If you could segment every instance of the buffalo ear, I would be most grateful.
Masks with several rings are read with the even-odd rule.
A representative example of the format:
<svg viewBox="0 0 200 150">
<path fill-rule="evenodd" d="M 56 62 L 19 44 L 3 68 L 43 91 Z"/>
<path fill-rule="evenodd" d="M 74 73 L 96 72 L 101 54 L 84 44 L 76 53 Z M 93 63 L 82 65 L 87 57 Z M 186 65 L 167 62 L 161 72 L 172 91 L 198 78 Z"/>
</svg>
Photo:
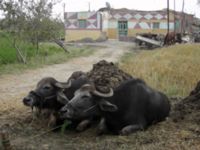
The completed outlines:
<svg viewBox="0 0 200 150">
<path fill-rule="evenodd" d="M 57 101 L 61 103 L 62 104 L 66 104 L 70 101 L 69 100 L 65 95 L 63 92 L 63 90 L 59 90 L 57 93 Z"/>
<path fill-rule="evenodd" d="M 114 112 L 118 110 L 118 107 L 115 105 L 105 100 L 101 100 L 99 103 L 100 109 L 103 111 Z"/>
</svg>

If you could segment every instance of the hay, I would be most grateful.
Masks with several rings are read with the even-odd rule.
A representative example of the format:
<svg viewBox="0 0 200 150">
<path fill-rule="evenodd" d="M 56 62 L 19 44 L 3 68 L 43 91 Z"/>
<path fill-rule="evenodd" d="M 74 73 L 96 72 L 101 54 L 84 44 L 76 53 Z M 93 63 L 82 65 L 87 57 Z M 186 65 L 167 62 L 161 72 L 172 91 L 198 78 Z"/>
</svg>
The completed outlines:
<svg viewBox="0 0 200 150">
<path fill-rule="evenodd" d="M 173 121 L 177 122 L 183 120 L 195 123 L 200 125 L 200 93 L 200 81 L 199 81 L 194 89 L 194 90 L 191 91 L 190 95 L 185 98 L 176 104 L 175 103 L 174 109 L 172 115 Z"/>
<path fill-rule="evenodd" d="M 123 81 L 129 80 L 133 78 L 132 76 L 126 73 L 120 69 L 114 64 L 112 62 L 108 62 L 104 60 L 102 60 L 95 64 L 94 63 L 92 70 L 91 69 L 88 73 L 87 71 L 87 75 L 89 79 L 89 80 L 95 84 L 96 89 L 102 92 L 108 92 L 109 88 L 113 88 L 114 89 L 120 85 Z"/>
</svg>

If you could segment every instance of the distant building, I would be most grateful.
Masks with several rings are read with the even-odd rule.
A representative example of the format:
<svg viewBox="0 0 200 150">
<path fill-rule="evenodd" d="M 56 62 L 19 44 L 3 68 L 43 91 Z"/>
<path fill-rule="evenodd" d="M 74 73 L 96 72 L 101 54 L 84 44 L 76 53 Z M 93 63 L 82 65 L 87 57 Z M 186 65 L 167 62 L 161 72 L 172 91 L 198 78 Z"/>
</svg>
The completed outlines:
<svg viewBox="0 0 200 150">
<path fill-rule="evenodd" d="M 194 21 L 192 27 L 192 31 L 195 33 L 199 33 L 200 35 L 200 19 L 198 18 L 194 18 Z"/>
<path fill-rule="evenodd" d="M 98 39 L 96 38 L 100 37 L 102 30 L 102 18 L 100 12 L 96 12 L 95 11 L 91 12 L 66 12 L 64 16 L 65 22 L 66 35 L 65 38 L 68 41 L 70 41 L 82 39 L 87 37 L 94 39 Z"/>
<path fill-rule="evenodd" d="M 96 39 L 102 35 L 106 35 L 109 39 L 120 39 L 127 40 L 132 37 L 133 37 L 138 33 L 146 33 L 167 34 L 167 13 L 166 9 L 162 10 L 154 11 L 148 11 L 132 10 L 124 8 L 122 9 L 111 9 L 103 8 L 98 11 L 90 12 L 66 12 L 65 15 L 66 41 L 79 40 L 88 37 L 94 39 Z M 179 33 L 181 32 L 185 32 L 189 33 L 193 32 L 192 29 L 192 25 L 194 21 L 194 16 L 189 14 L 171 11 L 170 10 L 169 24 L 169 28 L 171 32 L 175 31 Z"/>
</svg>

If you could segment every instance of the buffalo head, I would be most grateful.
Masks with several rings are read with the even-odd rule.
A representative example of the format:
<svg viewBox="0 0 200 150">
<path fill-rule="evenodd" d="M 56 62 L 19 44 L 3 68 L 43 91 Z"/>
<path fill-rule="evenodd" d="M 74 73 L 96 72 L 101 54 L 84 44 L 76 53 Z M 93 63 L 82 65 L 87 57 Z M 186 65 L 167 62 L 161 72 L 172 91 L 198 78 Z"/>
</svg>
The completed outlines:
<svg viewBox="0 0 200 150">
<path fill-rule="evenodd" d="M 103 111 L 111 111 L 109 112 L 115 111 L 117 110 L 117 106 L 110 103 L 109 101 L 105 100 L 105 98 L 108 98 L 113 96 L 113 89 L 110 88 L 109 92 L 105 93 L 100 92 L 96 90 L 95 86 L 91 84 L 86 84 L 76 91 L 73 98 L 60 110 L 63 118 L 74 119 L 86 118 L 91 116 L 91 114 L 99 114 L 99 109 Z"/>
<path fill-rule="evenodd" d="M 24 105 L 32 107 L 36 107 L 43 108 L 43 107 L 52 108 L 58 107 L 59 104 L 58 103 L 62 104 L 66 104 L 68 101 L 68 100 L 64 93 L 63 94 L 64 89 L 69 88 L 71 85 L 71 81 L 69 81 L 66 83 L 59 82 L 53 78 L 51 77 L 47 77 L 45 78 L 44 78 L 38 82 L 35 90 L 29 92 L 29 93 L 23 100 Z"/>
</svg>

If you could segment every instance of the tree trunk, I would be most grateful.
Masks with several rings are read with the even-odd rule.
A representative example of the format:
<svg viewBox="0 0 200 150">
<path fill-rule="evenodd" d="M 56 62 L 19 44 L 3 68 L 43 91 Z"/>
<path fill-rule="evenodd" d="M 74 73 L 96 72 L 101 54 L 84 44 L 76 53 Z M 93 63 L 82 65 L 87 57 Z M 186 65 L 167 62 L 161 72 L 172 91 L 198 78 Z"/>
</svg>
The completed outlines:
<svg viewBox="0 0 200 150">
<path fill-rule="evenodd" d="M 52 40 L 66 52 L 69 53 L 69 52 L 65 46 L 60 40 L 56 39 Z"/>
<path fill-rule="evenodd" d="M 25 65 L 26 63 L 26 59 L 23 55 L 22 52 L 19 47 L 18 48 L 15 42 L 14 47 L 16 49 L 17 55 L 21 62 L 22 61 Z"/>
</svg>

